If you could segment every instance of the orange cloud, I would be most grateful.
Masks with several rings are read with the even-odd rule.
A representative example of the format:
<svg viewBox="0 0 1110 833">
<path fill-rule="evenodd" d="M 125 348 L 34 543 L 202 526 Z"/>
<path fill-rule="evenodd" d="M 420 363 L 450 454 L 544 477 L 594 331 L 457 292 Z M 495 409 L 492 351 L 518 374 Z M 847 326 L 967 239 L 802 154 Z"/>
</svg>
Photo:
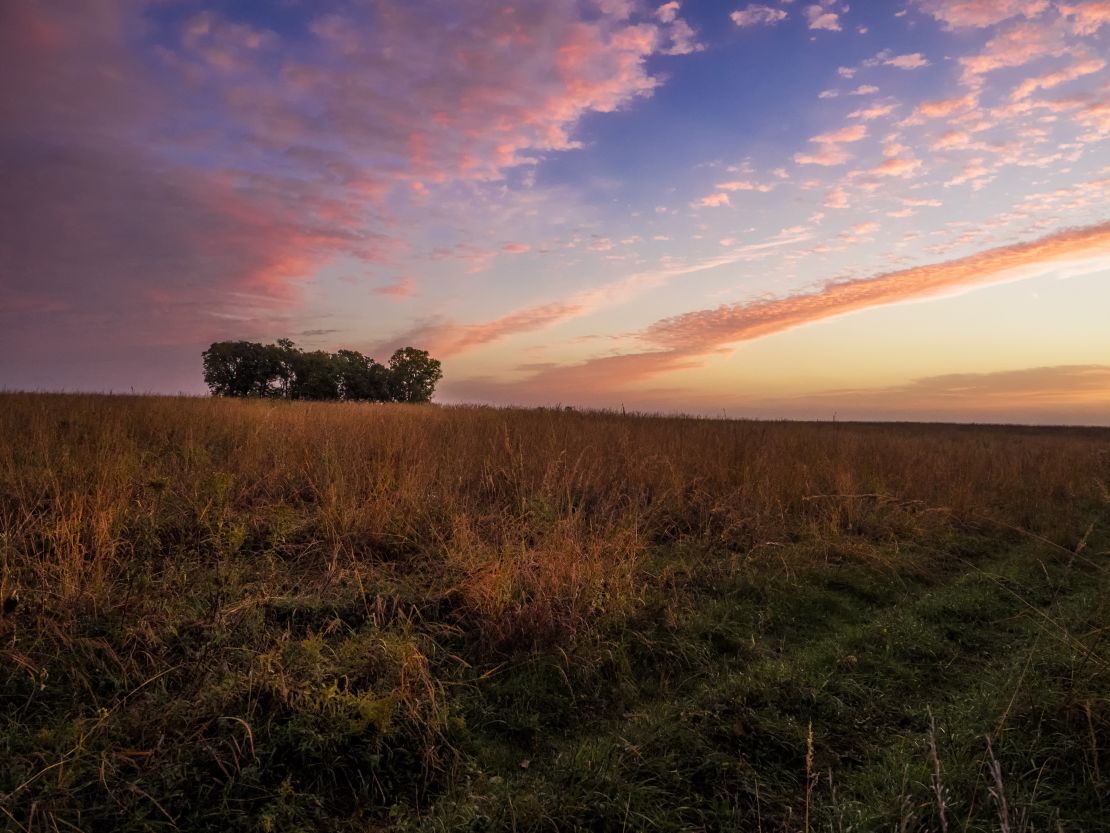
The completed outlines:
<svg viewBox="0 0 1110 833">
<path fill-rule="evenodd" d="M 502 390 L 559 397 L 604 393 L 665 372 L 700 366 L 706 356 L 728 351 L 729 346 L 848 313 L 935 296 L 945 292 L 986 285 L 1019 277 L 1028 271 L 1101 256 L 1110 258 L 1110 222 L 1056 233 L 1034 241 L 996 248 L 954 260 L 886 273 L 870 278 L 829 283 L 815 291 L 774 299 L 719 306 L 714 309 L 694 311 L 658 321 L 638 335 L 654 348 L 643 352 L 595 358 L 579 364 L 547 367 L 522 382 L 503 386 Z"/>
<path fill-rule="evenodd" d="M 1026 79 L 1014 91 L 1011 96 L 1012 100 L 1017 101 L 1025 98 L 1038 89 L 1049 89 L 1084 76 L 1099 72 L 1107 66 L 1106 61 L 1098 58 L 1083 58 L 1061 70 Z"/>
<path fill-rule="evenodd" d="M 1087 2 L 1071 4 L 1059 4 L 1059 10 L 1062 15 L 1070 19 L 1073 31 L 1079 35 L 1090 35 L 1095 33 L 1104 25 L 1110 23 L 1110 0 L 1087 0 Z"/>
<path fill-rule="evenodd" d="M 889 114 L 895 109 L 895 104 L 883 104 L 856 110 L 849 114 L 849 118 L 859 118 L 865 121 L 873 120 Z"/>
<path fill-rule="evenodd" d="M 909 177 L 921 167 L 921 161 L 913 158 L 893 157 L 885 160 L 868 172 L 873 176 L 886 177 Z"/>
<path fill-rule="evenodd" d="M 767 184 L 754 183 L 750 181 L 731 181 L 729 182 L 719 183 L 715 186 L 722 191 L 756 191 L 764 193 L 771 191 L 774 186 Z"/>
<path fill-rule="evenodd" d="M 977 104 L 977 99 L 974 94 L 950 98 L 925 101 L 918 105 L 914 112 L 914 116 L 928 118 L 938 118 L 947 117 L 959 112 L 972 109 Z"/>
<path fill-rule="evenodd" d="M 920 0 L 919 4 L 930 14 L 953 28 L 987 27 L 1020 15 L 1029 18 L 1036 17 L 1048 9 L 1049 3 L 1045 0 Z"/>
<path fill-rule="evenodd" d="M 926 297 L 955 289 L 991 283 L 1012 277 L 1022 269 L 1101 255 L 1110 256 L 1110 227 L 1109 223 L 1061 232 L 1035 241 L 992 249 L 956 260 L 893 272 L 870 278 L 831 283 L 816 292 L 742 304 L 724 305 L 715 309 L 692 312 L 659 321 L 645 331 L 644 338 L 654 344 L 687 352 L 707 352 L 724 345 L 762 336 L 854 311 Z"/>
<path fill-rule="evenodd" d="M 867 129 L 865 125 L 859 124 L 854 124 L 845 127 L 838 130 L 816 136 L 811 139 L 812 142 L 821 143 L 832 143 L 855 142 L 861 140 L 867 136 Z"/>
<path fill-rule="evenodd" d="M 961 58 L 960 63 L 963 68 L 963 81 L 971 85 L 977 85 L 982 75 L 999 69 L 1021 66 L 1035 59 L 1048 55 L 1057 56 L 1066 53 L 1068 48 L 1062 28 L 1057 25 L 1047 25 L 1039 21 L 1018 23 L 990 39 L 979 54 Z"/>
<path fill-rule="evenodd" d="M 375 293 L 388 296 L 397 297 L 412 297 L 415 293 L 415 285 L 412 278 L 406 276 L 386 285 L 374 289 Z"/>
<path fill-rule="evenodd" d="M 935 151 L 967 147 L 971 140 L 970 135 L 964 131 L 954 130 L 948 130 L 931 143 L 930 148 Z"/>
<path fill-rule="evenodd" d="M 837 166 L 847 162 L 853 157 L 843 149 L 834 137 L 842 135 L 856 138 L 842 139 L 838 141 L 854 141 L 862 138 L 866 133 L 865 125 L 855 125 L 850 128 L 845 128 L 839 131 L 814 137 L 810 140 L 818 145 L 818 149 L 811 152 L 799 152 L 794 155 L 794 162 L 801 165 Z M 863 132 L 858 134 L 853 128 L 860 128 Z"/>
<path fill-rule="evenodd" d="M 727 193 L 719 192 L 707 195 L 695 203 L 693 207 L 721 207 L 730 205 L 730 199 Z"/>
<path fill-rule="evenodd" d="M 376 352 L 388 352 L 391 348 L 409 343 L 418 343 L 437 356 L 448 358 L 509 336 L 538 330 L 581 314 L 585 311 L 583 304 L 554 302 L 517 310 L 491 321 L 476 324 L 432 323 L 419 326 L 384 344 L 375 345 Z"/>
</svg>

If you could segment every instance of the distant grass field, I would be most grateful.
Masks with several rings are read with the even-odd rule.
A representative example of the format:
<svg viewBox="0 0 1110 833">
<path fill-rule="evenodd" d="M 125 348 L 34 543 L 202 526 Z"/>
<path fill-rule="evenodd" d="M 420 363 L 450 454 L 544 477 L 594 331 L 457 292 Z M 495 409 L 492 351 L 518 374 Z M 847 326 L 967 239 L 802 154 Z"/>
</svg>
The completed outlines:
<svg viewBox="0 0 1110 833">
<path fill-rule="evenodd" d="M 0 394 L 0 829 L 19 831 L 831 831 L 1110 831 L 1110 430 L 720 421 L 558 411 L 65 395 Z"/>
</svg>

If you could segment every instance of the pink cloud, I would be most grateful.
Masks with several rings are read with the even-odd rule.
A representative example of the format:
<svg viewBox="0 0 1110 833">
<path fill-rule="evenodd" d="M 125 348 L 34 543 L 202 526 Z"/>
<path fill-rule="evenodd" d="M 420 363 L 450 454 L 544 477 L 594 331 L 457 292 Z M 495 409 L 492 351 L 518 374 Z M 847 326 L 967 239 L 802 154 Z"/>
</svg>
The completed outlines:
<svg viewBox="0 0 1110 833">
<path fill-rule="evenodd" d="M 800 165 L 815 165 L 828 167 L 841 165 L 852 159 L 851 155 L 838 145 L 831 143 L 821 143 L 816 151 L 808 152 L 799 152 L 794 155 L 794 161 Z"/>
<path fill-rule="evenodd" d="M 847 143 L 859 141 L 867 136 L 867 129 L 865 125 L 859 124 L 852 124 L 838 130 L 812 137 L 810 141 L 820 143 Z"/>
<path fill-rule="evenodd" d="M 684 20 L 676 19 L 665 29 L 665 34 L 670 43 L 661 50 L 662 54 L 677 56 L 703 51 L 706 47 L 698 41 L 696 31 Z"/>
<path fill-rule="evenodd" d="M 978 54 L 960 58 L 964 82 L 973 85 L 977 84 L 981 76 L 999 69 L 1021 66 L 1033 60 L 1047 55 L 1058 56 L 1069 50 L 1062 28 L 1057 25 L 1047 25 L 1040 21 L 1022 21 L 1013 25 L 991 38 Z"/>
<path fill-rule="evenodd" d="M 1018 16 L 1029 18 L 1037 17 L 1049 8 L 1049 0 L 919 0 L 919 5 L 928 13 L 953 28 L 980 27 L 990 26 Z"/>
<path fill-rule="evenodd" d="M 1094 34 L 1103 26 L 1110 23 L 1110 0 L 1087 0 L 1087 2 L 1075 3 L 1061 3 L 1058 8 L 1061 14 L 1069 19 L 1073 30 L 1076 34 L 1084 36 Z"/>
<path fill-rule="evenodd" d="M 924 56 L 919 53 L 913 53 L 896 56 L 884 61 L 884 64 L 902 69 L 909 70 L 925 67 L 931 64 Z"/>
<path fill-rule="evenodd" d="M 849 204 L 848 195 L 843 187 L 838 186 L 829 190 L 826 196 L 824 206 L 828 208 L 840 209 L 847 208 Z"/>
<path fill-rule="evenodd" d="M 764 193 L 769 192 L 773 189 L 773 185 L 756 183 L 744 180 L 738 180 L 721 183 L 718 183 L 715 187 L 720 190 L 733 192 L 738 191 L 755 191 Z"/>
<path fill-rule="evenodd" d="M 895 108 L 895 104 L 889 104 L 876 105 L 859 109 L 849 114 L 848 118 L 858 118 L 867 121 L 873 120 L 891 114 Z"/>
<path fill-rule="evenodd" d="M 676 0 L 670 0 L 670 2 L 665 3 L 657 8 L 655 12 L 655 16 L 665 23 L 670 23 L 675 20 L 681 8 L 681 4 Z"/>
<path fill-rule="evenodd" d="M 818 146 L 818 150 L 807 153 L 803 152 L 795 154 L 794 159 L 797 164 L 805 165 L 834 166 L 844 164 L 852 157 L 841 147 L 841 143 L 851 143 L 859 141 L 867 136 L 867 128 L 865 124 L 855 123 L 831 132 L 812 137 L 810 141 Z"/>
<path fill-rule="evenodd" d="M 419 344 L 437 356 L 448 359 L 459 354 L 510 336 L 536 331 L 582 314 L 584 310 L 583 304 L 554 302 L 514 311 L 491 321 L 475 324 L 462 324 L 435 322 L 418 326 L 383 344 L 376 345 L 374 350 L 387 352 L 395 347 L 411 343 Z"/>
<path fill-rule="evenodd" d="M 719 192 L 707 195 L 694 203 L 694 207 L 721 207 L 730 205 L 730 199 L 728 193 Z"/>
<path fill-rule="evenodd" d="M 935 151 L 967 147 L 971 140 L 969 134 L 963 131 L 957 130 L 948 130 L 931 143 L 930 148 Z"/>
<path fill-rule="evenodd" d="M 394 297 L 410 297 L 416 294 L 415 283 L 411 277 L 406 276 L 398 279 L 391 283 L 374 289 L 374 293 Z"/>
<path fill-rule="evenodd" d="M 1110 101 L 1103 99 L 1084 103 L 1073 115 L 1074 120 L 1080 125 L 1087 129 L 1087 133 L 1080 136 L 1079 140 L 1083 142 L 1102 141 L 1110 136 Z"/>
<path fill-rule="evenodd" d="M 924 119 L 941 118 L 946 118 L 958 113 L 970 110 L 977 105 L 977 97 L 972 94 L 963 96 L 923 101 L 915 109 L 911 121 Z"/>
<path fill-rule="evenodd" d="M 770 300 L 764 299 L 685 313 L 656 322 L 639 335 L 652 348 L 642 352 L 603 356 L 572 365 L 548 365 L 519 383 L 486 383 L 483 394 L 504 399 L 516 396 L 552 401 L 608 395 L 660 374 L 702 366 L 706 357 L 728 352 L 730 345 L 865 309 L 904 302 L 1020 277 L 1030 269 L 1041 270 L 1064 262 L 1110 255 L 1110 223 L 1055 233 L 1035 241 L 990 249 L 964 258 L 852 280 L 831 282 L 816 290 Z"/>
<path fill-rule="evenodd" d="M 809 29 L 816 30 L 841 31 L 841 27 L 838 13 L 831 11 L 826 5 L 812 4 L 805 7 L 804 12 Z"/>
<path fill-rule="evenodd" d="M 838 144 L 824 143 L 818 145 L 818 149 L 807 153 L 803 152 L 794 154 L 794 161 L 799 164 L 816 164 L 826 168 L 832 168 L 844 163 L 851 159 L 851 154 Z"/>
<path fill-rule="evenodd" d="M 678 15 L 678 6 L 664 4 L 661 13 L 640 20 L 632 3 L 603 4 L 601 15 L 589 14 L 572 2 L 544 3 L 533 0 L 504 7 L 485 3 L 455 4 L 450 26 L 430 26 L 419 4 L 392 4 L 374 13 L 352 10 L 343 18 L 323 14 L 312 27 L 315 41 L 283 52 L 282 79 L 276 84 L 262 72 L 252 78 L 245 96 L 234 99 L 235 115 L 260 137 L 274 137 L 275 144 L 316 145 L 325 134 L 330 148 L 352 158 L 382 160 L 392 182 L 417 180 L 427 186 L 459 180 L 498 180 L 507 168 L 534 162 L 541 153 L 577 148 L 574 129 L 586 113 L 611 112 L 652 94 L 661 81 L 648 70 L 646 59 L 657 54 L 682 54 L 700 49 L 692 29 Z"/>
<path fill-rule="evenodd" d="M 1042 268 L 1065 261 L 1110 254 L 1110 222 L 1098 225 L 1057 233 L 1036 241 L 997 248 L 959 259 L 861 279 L 830 283 L 818 291 L 772 300 L 762 300 L 688 313 L 659 321 L 644 332 L 646 341 L 663 348 L 688 352 L 710 352 L 728 344 L 765 335 L 849 312 L 926 297 L 954 289 L 986 284 L 1007 279 L 1030 267 Z"/>
<path fill-rule="evenodd" d="M 1026 98 L 1038 89 L 1049 89 L 1087 75 L 1098 73 L 1107 66 L 1107 62 L 1100 58 L 1085 57 L 1078 60 L 1063 69 L 1025 79 L 1011 94 L 1011 99 L 1017 101 Z"/>
<path fill-rule="evenodd" d="M 945 183 L 946 187 L 950 187 L 960 185 L 971 182 L 972 184 L 983 182 L 986 178 L 991 176 L 992 172 L 989 168 L 985 167 L 981 158 L 977 158 L 967 162 L 958 174 Z"/>
<path fill-rule="evenodd" d="M 782 21 L 788 16 L 786 11 L 768 6 L 757 4 L 750 4 L 744 8 L 735 10 L 730 14 L 730 18 L 737 27 L 744 27 L 762 25 L 772 25 Z"/>
</svg>

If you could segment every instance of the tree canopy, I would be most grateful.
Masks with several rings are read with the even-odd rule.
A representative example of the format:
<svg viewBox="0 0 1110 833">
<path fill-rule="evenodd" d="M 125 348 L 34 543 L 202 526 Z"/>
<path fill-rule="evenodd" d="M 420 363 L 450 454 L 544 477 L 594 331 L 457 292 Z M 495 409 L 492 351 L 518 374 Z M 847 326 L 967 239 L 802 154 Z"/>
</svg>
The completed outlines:
<svg viewBox="0 0 1110 833">
<path fill-rule="evenodd" d="M 342 349 L 335 353 L 301 350 L 290 339 L 279 339 L 276 343 L 267 345 L 248 341 L 227 341 L 214 343 L 203 354 L 204 379 L 214 396 L 388 402 L 429 402 L 442 375 L 441 363 L 425 351 L 410 347 L 399 348 L 384 365 L 354 350 Z"/>
</svg>

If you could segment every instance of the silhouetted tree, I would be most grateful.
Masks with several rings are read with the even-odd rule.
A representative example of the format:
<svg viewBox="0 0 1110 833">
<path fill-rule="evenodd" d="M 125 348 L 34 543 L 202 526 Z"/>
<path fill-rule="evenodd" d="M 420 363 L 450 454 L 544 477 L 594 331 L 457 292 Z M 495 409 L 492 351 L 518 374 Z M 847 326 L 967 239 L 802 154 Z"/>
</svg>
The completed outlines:
<svg viewBox="0 0 1110 833">
<path fill-rule="evenodd" d="M 424 402 L 429 401 L 442 374 L 440 363 L 425 351 L 410 347 L 397 350 L 390 359 L 387 367 L 353 350 L 341 350 L 334 354 L 323 351 L 303 351 L 288 339 L 279 339 L 276 343 L 267 345 L 244 341 L 215 342 L 203 354 L 204 378 L 213 395 L 240 397 L 254 396 L 309 400 L 322 400 Z"/>
<path fill-rule="evenodd" d="M 250 396 L 266 397 L 281 394 L 275 386 L 280 370 L 280 366 L 272 347 L 252 342 L 238 341 L 213 343 L 203 354 L 204 378 L 214 395 L 243 397 Z"/>
<path fill-rule="evenodd" d="M 289 397 L 293 399 L 306 400 L 339 400 L 339 372 L 335 357 L 325 351 L 295 351 L 290 354 L 293 373 L 293 378 L 289 390 Z"/>
<path fill-rule="evenodd" d="M 386 367 L 356 351 L 350 350 L 339 350 L 335 357 L 342 399 L 349 401 L 388 401 L 390 398 L 389 372 Z"/>
<path fill-rule="evenodd" d="M 277 339 L 276 344 L 269 346 L 279 370 L 276 382 L 281 397 L 289 398 L 295 377 L 294 365 L 296 354 L 300 352 L 292 340 L 287 338 Z"/>
<path fill-rule="evenodd" d="M 389 380 L 391 399 L 398 402 L 426 402 L 430 400 L 436 384 L 442 377 L 441 362 L 430 357 L 429 352 L 411 347 L 405 347 L 394 352 L 389 361 Z"/>
</svg>

